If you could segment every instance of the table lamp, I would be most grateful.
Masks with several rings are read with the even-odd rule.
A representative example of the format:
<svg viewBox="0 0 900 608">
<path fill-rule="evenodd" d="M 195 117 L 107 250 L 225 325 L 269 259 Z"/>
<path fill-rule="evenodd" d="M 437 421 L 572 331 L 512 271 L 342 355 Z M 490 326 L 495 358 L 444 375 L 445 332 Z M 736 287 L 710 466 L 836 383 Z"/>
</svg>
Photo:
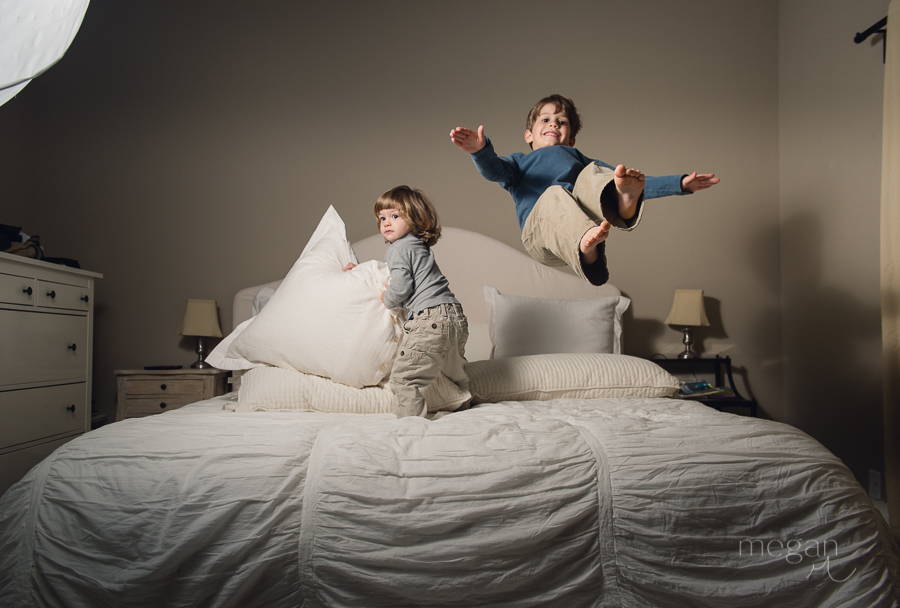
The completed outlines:
<svg viewBox="0 0 900 608">
<path fill-rule="evenodd" d="M 709 326 L 710 324 L 706 315 L 702 290 L 690 289 L 676 289 L 673 304 L 665 323 L 669 325 L 682 326 L 684 334 L 683 341 L 686 349 L 677 356 L 680 359 L 691 359 L 699 356 L 691 347 L 693 343 L 692 328 L 698 326 Z"/>
<path fill-rule="evenodd" d="M 205 361 L 206 354 L 203 341 L 203 337 L 222 337 L 218 316 L 216 300 L 188 299 L 183 320 L 177 332 L 178 335 L 193 336 L 197 338 L 197 348 L 198 360 L 192 364 L 191 368 L 207 369 L 213 367 Z"/>
</svg>

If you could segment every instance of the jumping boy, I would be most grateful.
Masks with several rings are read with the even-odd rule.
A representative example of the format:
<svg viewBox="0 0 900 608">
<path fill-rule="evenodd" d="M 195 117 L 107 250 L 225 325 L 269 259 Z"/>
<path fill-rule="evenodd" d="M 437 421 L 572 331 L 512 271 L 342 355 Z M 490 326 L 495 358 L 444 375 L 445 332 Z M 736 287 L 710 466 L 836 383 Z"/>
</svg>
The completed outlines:
<svg viewBox="0 0 900 608">
<path fill-rule="evenodd" d="M 397 417 L 426 415 L 427 409 L 421 390 L 430 385 L 442 373 L 467 393 L 469 384 L 465 368 L 464 350 L 468 337 L 467 320 L 461 305 L 449 288 L 449 283 L 436 264 L 431 248 L 442 235 L 436 210 L 423 191 L 405 186 L 398 186 L 384 193 L 377 201 L 374 208 L 380 232 L 390 245 L 385 255 L 391 278 L 382 295 L 382 301 L 387 308 L 404 307 L 409 317 L 404 324 L 404 333 L 388 384 L 393 392 L 393 409 Z M 351 263 L 344 270 L 353 268 Z"/>
<path fill-rule="evenodd" d="M 609 278 L 604 245 L 611 226 L 630 231 L 640 222 L 644 198 L 688 194 L 710 187 L 720 181 L 712 174 L 698 174 L 646 177 L 638 170 L 620 165 L 616 167 L 586 157 L 574 147 L 575 138 L 581 127 L 581 120 L 572 101 L 560 95 L 551 95 L 536 103 L 527 117 L 525 139 L 533 151 L 529 153 L 514 153 L 507 157 L 498 157 L 482 126 L 476 131 L 458 126 L 450 132 L 451 142 L 470 154 L 483 178 L 497 182 L 513 196 L 525 248 L 534 259 L 548 266 L 569 265 L 576 273 L 595 285 L 603 285 Z"/>
</svg>

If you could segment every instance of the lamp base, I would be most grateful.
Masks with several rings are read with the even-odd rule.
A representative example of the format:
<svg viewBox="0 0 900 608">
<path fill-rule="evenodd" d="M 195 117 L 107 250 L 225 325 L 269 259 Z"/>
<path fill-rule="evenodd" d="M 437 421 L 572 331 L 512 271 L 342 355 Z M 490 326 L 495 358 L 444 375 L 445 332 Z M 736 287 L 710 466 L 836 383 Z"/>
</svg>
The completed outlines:
<svg viewBox="0 0 900 608">
<path fill-rule="evenodd" d="M 683 340 L 686 349 L 677 355 L 677 359 L 690 359 L 699 358 L 699 354 L 697 353 L 691 348 L 693 343 L 692 332 L 692 328 L 687 326 L 683 328 L 684 335 Z"/>
<path fill-rule="evenodd" d="M 197 337 L 197 341 L 198 345 L 197 348 L 198 360 L 191 365 L 191 368 L 196 369 L 210 369 L 214 367 L 205 361 L 206 353 L 202 337 Z"/>
</svg>

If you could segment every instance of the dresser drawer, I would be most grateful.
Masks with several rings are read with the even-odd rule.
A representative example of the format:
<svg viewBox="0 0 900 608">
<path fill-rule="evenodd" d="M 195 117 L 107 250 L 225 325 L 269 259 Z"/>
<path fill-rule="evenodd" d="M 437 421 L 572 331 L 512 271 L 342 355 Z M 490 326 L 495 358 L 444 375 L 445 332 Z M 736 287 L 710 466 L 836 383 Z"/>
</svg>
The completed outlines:
<svg viewBox="0 0 900 608">
<path fill-rule="evenodd" d="M 0 419 L 4 420 L 0 428 L 0 449 L 48 437 L 68 433 L 85 432 L 87 419 L 86 406 L 87 400 L 85 383 L 0 392 Z"/>
<path fill-rule="evenodd" d="M 32 306 L 35 300 L 35 295 L 36 281 L 32 278 L 0 273 L 0 302 L 10 304 L 14 304 Z"/>
<path fill-rule="evenodd" d="M 124 414 L 123 418 L 139 417 L 162 413 L 168 411 L 173 410 L 198 401 L 197 396 L 181 395 L 171 395 L 167 396 L 161 396 L 154 398 L 145 397 L 137 398 L 128 398 L 123 409 Z"/>
<path fill-rule="evenodd" d="M 164 378 L 160 379 L 126 379 L 125 384 L 125 391 L 129 399 L 133 396 L 169 396 L 182 395 L 192 397 L 195 402 L 204 394 L 204 382 L 203 378 L 189 379 Z"/>
<path fill-rule="evenodd" d="M 22 479 L 31 469 L 58 448 L 74 438 L 74 436 L 70 436 L 16 450 L 0 455 L 0 487 L 3 491 Z"/>
<path fill-rule="evenodd" d="M 46 308 L 88 311 L 91 307 L 89 288 L 42 280 L 37 280 L 36 297 L 37 306 Z"/>
<path fill-rule="evenodd" d="M 6 387 L 47 381 L 86 381 L 86 374 L 89 350 L 88 321 L 86 316 L 54 314 L 0 309 L 0 386 Z"/>
</svg>

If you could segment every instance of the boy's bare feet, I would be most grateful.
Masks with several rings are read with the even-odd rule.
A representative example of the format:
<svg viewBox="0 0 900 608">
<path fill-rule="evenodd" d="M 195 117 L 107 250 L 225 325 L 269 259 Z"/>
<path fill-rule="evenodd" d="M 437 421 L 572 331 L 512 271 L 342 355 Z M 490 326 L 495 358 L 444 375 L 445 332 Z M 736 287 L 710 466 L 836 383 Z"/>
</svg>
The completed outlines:
<svg viewBox="0 0 900 608">
<path fill-rule="evenodd" d="M 590 265 L 598 261 L 599 255 L 597 249 L 600 244 L 607 239 L 611 226 L 608 221 L 603 221 L 600 225 L 590 229 L 582 236 L 580 243 L 580 252 L 585 265 Z"/>
<path fill-rule="evenodd" d="M 633 168 L 627 168 L 623 165 L 618 165 L 615 169 L 615 177 L 614 179 L 618 194 L 618 202 L 619 214 L 622 219 L 627 220 L 631 219 L 635 215 L 640 196 L 644 189 L 645 177 L 641 171 Z"/>
</svg>

